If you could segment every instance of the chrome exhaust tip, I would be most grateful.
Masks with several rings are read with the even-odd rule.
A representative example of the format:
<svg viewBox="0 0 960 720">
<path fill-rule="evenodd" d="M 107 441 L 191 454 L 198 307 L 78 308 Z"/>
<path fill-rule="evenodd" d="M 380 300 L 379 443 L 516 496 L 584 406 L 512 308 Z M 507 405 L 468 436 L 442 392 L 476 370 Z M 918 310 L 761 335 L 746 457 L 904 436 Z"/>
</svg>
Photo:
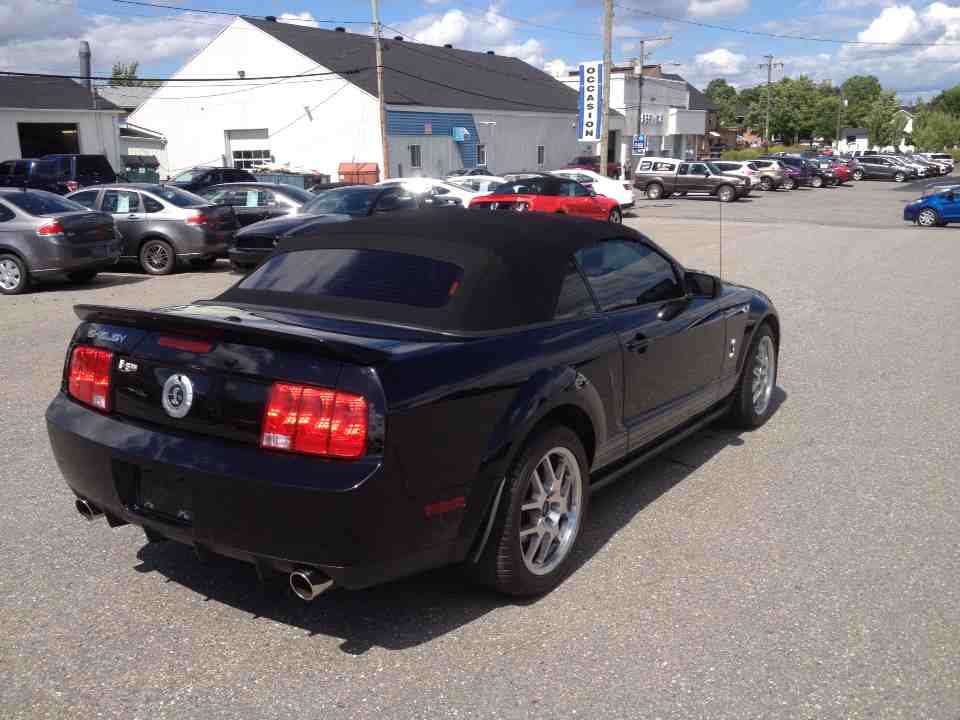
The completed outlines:
<svg viewBox="0 0 960 720">
<path fill-rule="evenodd" d="M 313 600 L 332 585 L 333 580 L 318 570 L 294 570 L 289 577 L 289 584 L 294 593 L 301 599 L 308 602 Z"/>
<path fill-rule="evenodd" d="M 99 519 L 103 517 L 103 512 L 93 504 L 82 498 L 78 498 L 75 502 L 75 507 L 78 513 L 86 520 L 91 522 Z"/>
</svg>

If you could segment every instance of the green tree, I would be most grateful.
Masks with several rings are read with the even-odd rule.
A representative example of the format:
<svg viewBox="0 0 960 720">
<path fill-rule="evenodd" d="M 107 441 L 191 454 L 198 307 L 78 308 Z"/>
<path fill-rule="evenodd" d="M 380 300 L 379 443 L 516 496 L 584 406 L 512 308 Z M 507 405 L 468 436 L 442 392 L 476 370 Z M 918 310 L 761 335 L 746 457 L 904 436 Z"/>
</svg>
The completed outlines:
<svg viewBox="0 0 960 720">
<path fill-rule="evenodd" d="M 847 79 L 841 86 L 843 95 L 847 99 L 848 104 L 844 112 L 845 120 L 852 127 L 866 127 L 867 121 L 866 119 L 876 101 L 882 93 L 882 87 L 878 79 L 872 75 L 856 75 Z"/>
<path fill-rule="evenodd" d="M 870 144 L 882 148 L 898 144 L 902 138 L 906 118 L 899 111 L 899 105 L 894 92 L 882 91 L 871 105 L 865 117 L 864 126 L 868 131 Z"/>
<path fill-rule="evenodd" d="M 146 84 L 141 80 L 137 77 L 139 61 L 132 61 L 128 63 L 118 62 L 114 63 L 109 84 L 112 86 L 142 86 Z"/>
<path fill-rule="evenodd" d="M 955 116 L 960 117 L 960 84 L 940 93 L 937 97 L 932 100 L 930 104 L 931 109 L 947 113 Z"/>
<path fill-rule="evenodd" d="M 915 117 L 912 136 L 915 146 L 922 151 L 941 151 L 947 148 L 960 144 L 960 118 L 939 110 L 926 110 Z"/>
<path fill-rule="evenodd" d="M 722 126 L 732 126 L 736 124 L 738 105 L 738 91 L 724 79 L 720 78 L 710 81 L 705 91 L 705 95 L 712 101 L 719 111 L 720 122 Z"/>
</svg>

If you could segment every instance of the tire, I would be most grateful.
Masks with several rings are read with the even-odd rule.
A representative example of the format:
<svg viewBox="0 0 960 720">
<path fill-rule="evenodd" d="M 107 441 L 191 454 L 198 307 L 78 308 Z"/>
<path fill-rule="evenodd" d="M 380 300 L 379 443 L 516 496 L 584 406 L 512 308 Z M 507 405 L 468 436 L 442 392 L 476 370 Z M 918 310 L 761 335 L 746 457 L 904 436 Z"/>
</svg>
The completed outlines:
<svg viewBox="0 0 960 720">
<path fill-rule="evenodd" d="M 773 182 L 771 178 L 765 176 L 761 178 L 760 183 L 760 189 L 766 192 L 768 192 L 774 189 Z"/>
<path fill-rule="evenodd" d="M 99 270 L 85 270 L 68 273 L 67 278 L 70 282 L 82 284 L 91 282 L 98 274 Z"/>
<path fill-rule="evenodd" d="M 663 196 L 664 187 L 659 183 L 650 183 L 645 190 L 645 194 L 648 199 L 657 200 Z"/>
<path fill-rule="evenodd" d="M 824 181 L 822 177 L 816 174 L 811 180 L 812 187 L 816 188 L 820 188 L 824 186 Z"/>
<path fill-rule="evenodd" d="M 11 254 L 0 254 L 0 294 L 9 295 L 14 295 L 22 293 L 30 286 L 30 277 L 26 265 L 18 256 Z"/>
<path fill-rule="evenodd" d="M 578 436 L 567 427 L 558 425 L 543 430 L 530 439 L 518 456 L 506 478 L 504 489 L 487 543 L 477 565 L 472 569 L 475 577 L 497 591 L 514 596 L 540 595 L 553 589 L 563 581 L 571 569 L 571 561 L 587 515 L 589 500 L 589 475 L 587 457 Z M 564 505 L 560 495 L 551 493 L 550 482 L 542 477 L 545 462 L 550 462 L 551 468 L 557 469 L 561 461 L 566 464 L 567 514 L 561 512 Z M 546 553 L 541 556 L 543 542 L 548 542 Z M 538 487 L 534 476 L 535 469 L 540 483 Z"/>
<path fill-rule="evenodd" d="M 140 266 L 150 275 L 166 275 L 172 273 L 176 265 L 176 257 L 172 246 L 167 241 L 158 239 L 149 239 L 141 247 L 139 256 Z"/>
<path fill-rule="evenodd" d="M 208 258 L 194 259 L 190 261 L 191 268 L 192 267 L 199 270 L 211 269 L 215 264 L 217 259 L 216 257 L 210 257 Z"/>
<path fill-rule="evenodd" d="M 857 169 L 853 172 L 852 176 L 855 181 L 860 181 L 864 179 L 864 173 L 862 169 Z"/>
<path fill-rule="evenodd" d="M 788 177 L 784 182 L 784 188 L 789 191 L 790 190 L 795 190 L 797 187 L 797 183 L 796 179 L 792 177 Z"/>
<path fill-rule="evenodd" d="M 738 427 L 750 429 L 759 427 L 767 421 L 772 413 L 772 397 L 776 384 L 778 365 L 778 348 L 770 326 L 765 323 L 756 332 L 744 362 L 740 378 L 733 394 L 730 415 L 731 422 Z M 762 369 L 764 365 L 761 357 L 765 354 L 768 359 L 765 373 Z M 759 399 L 755 399 L 759 390 Z"/>
<path fill-rule="evenodd" d="M 917 215 L 917 224 L 924 227 L 935 227 L 940 225 L 941 221 L 937 212 L 930 208 L 925 208 Z"/>
<path fill-rule="evenodd" d="M 904 182 L 906 178 L 906 175 L 902 172 L 897 172 L 893 178 L 895 182 L 900 183 Z"/>
<path fill-rule="evenodd" d="M 616 224 L 622 223 L 622 211 L 618 208 L 614 208 L 610 210 L 608 217 L 608 222 Z"/>
<path fill-rule="evenodd" d="M 737 199 L 736 191 L 731 185 L 722 185 L 717 191 L 717 196 L 721 203 L 730 203 Z"/>
</svg>

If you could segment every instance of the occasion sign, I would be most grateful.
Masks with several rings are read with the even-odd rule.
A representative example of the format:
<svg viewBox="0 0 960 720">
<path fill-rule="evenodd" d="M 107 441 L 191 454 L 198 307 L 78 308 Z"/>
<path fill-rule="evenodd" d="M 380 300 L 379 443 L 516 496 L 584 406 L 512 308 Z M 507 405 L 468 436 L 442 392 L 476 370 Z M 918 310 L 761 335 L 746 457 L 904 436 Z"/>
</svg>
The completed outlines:
<svg viewBox="0 0 960 720">
<path fill-rule="evenodd" d="M 579 93 L 578 136 L 580 142 L 596 142 L 600 141 L 603 128 L 603 61 L 579 64 L 580 80 Z"/>
</svg>

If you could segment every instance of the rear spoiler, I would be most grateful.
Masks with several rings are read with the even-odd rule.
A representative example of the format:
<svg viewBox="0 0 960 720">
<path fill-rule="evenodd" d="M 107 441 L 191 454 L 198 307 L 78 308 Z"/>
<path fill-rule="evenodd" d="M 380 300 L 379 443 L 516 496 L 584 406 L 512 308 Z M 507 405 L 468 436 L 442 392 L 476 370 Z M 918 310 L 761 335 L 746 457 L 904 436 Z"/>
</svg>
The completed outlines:
<svg viewBox="0 0 960 720">
<path fill-rule="evenodd" d="M 388 352 L 356 343 L 352 343 L 310 328 L 266 319 L 238 309 L 222 318 L 215 315 L 204 316 L 184 311 L 191 305 L 160 310 L 145 310 L 97 305 L 80 304 L 74 306 L 74 312 L 80 320 L 91 323 L 124 325 L 154 331 L 159 330 L 193 336 L 199 335 L 220 341 L 240 343 L 263 342 L 274 348 L 301 352 L 315 351 L 340 360 L 363 365 L 375 365 L 386 361 L 390 356 Z"/>
</svg>

